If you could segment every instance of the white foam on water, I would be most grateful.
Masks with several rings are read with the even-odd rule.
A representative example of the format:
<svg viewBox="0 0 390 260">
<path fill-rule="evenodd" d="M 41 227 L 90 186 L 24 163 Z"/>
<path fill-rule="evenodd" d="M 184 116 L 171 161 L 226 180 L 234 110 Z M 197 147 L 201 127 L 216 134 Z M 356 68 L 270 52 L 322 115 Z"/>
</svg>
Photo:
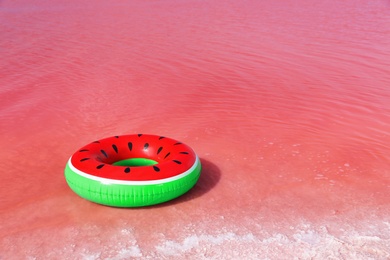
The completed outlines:
<svg viewBox="0 0 390 260">
<path fill-rule="evenodd" d="M 136 258 L 151 259 L 211 259 L 282 259 L 355 259 L 359 260 L 374 259 L 390 259 L 390 222 L 374 221 L 355 221 L 350 223 L 340 222 L 325 222 L 321 225 L 303 221 L 294 225 L 271 228 L 259 225 L 247 227 L 228 224 L 222 229 L 211 229 L 193 224 L 183 226 L 176 236 L 168 238 L 164 233 L 159 239 L 146 240 L 143 238 L 139 241 L 139 232 L 128 226 L 127 222 L 108 229 L 94 225 L 84 225 L 55 230 L 51 229 L 26 233 L 19 233 L 0 241 L 0 248 L 7 248 L 1 256 L 7 259 L 12 256 L 19 255 L 26 259 L 33 259 L 43 257 L 47 259 L 59 258 L 68 259 L 74 257 L 85 260 L 106 259 L 115 260 Z M 48 235 L 61 237 L 61 248 L 55 239 L 47 240 Z M 38 242 L 46 241 L 45 245 Z M 23 251 L 19 251 L 22 245 Z"/>
<path fill-rule="evenodd" d="M 243 242 L 254 241 L 255 239 L 254 235 L 250 233 L 242 236 L 236 234 L 232 232 L 228 232 L 223 234 L 213 235 L 193 235 L 186 237 L 182 242 L 170 241 L 168 240 L 161 244 L 156 246 L 156 249 L 160 254 L 168 256 L 177 255 L 194 249 L 200 246 L 207 247 L 214 245 L 221 245 L 228 241 L 232 241 L 241 243 Z"/>
<path fill-rule="evenodd" d="M 106 259 L 112 260 L 121 259 L 128 259 L 134 257 L 142 257 L 142 254 L 140 248 L 137 246 L 131 246 L 127 248 L 120 249 L 115 256 Z"/>
<path fill-rule="evenodd" d="M 86 260 L 95 260 L 99 259 L 101 254 L 99 253 L 81 253 L 81 259 Z"/>
<path fill-rule="evenodd" d="M 184 255 L 204 259 L 234 259 L 237 257 L 244 257 L 247 259 L 254 259 L 258 258 L 267 259 L 280 259 L 281 256 L 291 259 L 338 259 L 342 258 L 365 259 L 386 259 L 390 258 L 390 239 L 388 230 L 386 238 L 381 238 L 378 236 L 363 235 L 358 232 L 348 232 L 341 236 L 337 236 L 330 234 L 325 226 L 314 227 L 308 224 L 293 227 L 294 232 L 290 234 L 276 233 L 272 234 L 267 237 L 263 234 L 259 235 L 255 235 L 250 232 L 243 234 L 238 234 L 234 232 L 227 232 L 216 234 L 193 234 L 188 236 L 181 240 L 166 240 L 155 246 L 157 255 L 161 257 L 179 257 Z"/>
</svg>

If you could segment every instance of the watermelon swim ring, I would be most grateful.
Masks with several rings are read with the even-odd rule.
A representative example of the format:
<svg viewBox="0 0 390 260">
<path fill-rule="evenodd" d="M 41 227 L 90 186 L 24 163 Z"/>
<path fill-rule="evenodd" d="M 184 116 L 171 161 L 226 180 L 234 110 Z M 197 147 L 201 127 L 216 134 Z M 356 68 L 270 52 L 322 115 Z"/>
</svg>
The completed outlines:
<svg viewBox="0 0 390 260">
<path fill-rule="evenodd" d="M 66 164 L 65 173 L 65 179 L 72 190 L 81 197 L 99 204 L 118 207 L 136 207 L 152 205 L 168 201 L 184 194 L 194 186 L 199 178 L 201 170 L 201 164 L 199 158 L 189 146 L 175 140 L 161 136 L 139 134 L 137 135 L 130 135 L 116 136 L 93 142 L 81 148 L 73 154 Z"/>
</svg>

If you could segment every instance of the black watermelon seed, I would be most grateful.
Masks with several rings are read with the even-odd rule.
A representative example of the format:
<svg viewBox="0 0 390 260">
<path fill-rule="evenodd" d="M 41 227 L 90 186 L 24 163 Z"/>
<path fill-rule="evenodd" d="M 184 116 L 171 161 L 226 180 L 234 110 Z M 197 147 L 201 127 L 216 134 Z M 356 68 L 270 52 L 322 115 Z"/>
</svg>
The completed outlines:
<svg viewBox="0 0 390 260">
<path fill-rule="evenodd" d="M 163 148 L 164 147 L 159 147 L 158 152 L 157 150 L 157 154 L 159 154 Z"/>
<path fill-rule="evenodd" d="M 95 141 L 92 143 L 101 143 L 99 141 Z"/>
<path fill-rule="evenodd" d="M 187 152 L 180 152 L 180 154 L 190 154 Z"/>
<path fill-rule="evenodd" d="M 160 140 L 166 138 L 164 136 L 160 136 L 159 139 Z"/>
<path fill-rule="evenodd" d="M 107 159 L 108 157 L 107 153 L 103 150 L 101 150 L 101 152 Z"/>
<path fill-rule="evenodd" d="M 178 164 L 181 164 L 181 162 L 177 160 L 174 160 L 172 161 Z"/>
<path fill-rule="evenodd" d="M 138 137 L 141 137 L 142 135 L 143 134 L 138 134 Z"/>
<path fill-rule="evenodd" d="M 170 152 L 168 152 L 164 158 L 164 159 L 168 157 L 170 154 Z"/>
<path fill-rule="evenodd" d="M 179 142 L 178 142 L 173 145 L 178 145 L 183 144 Z"/>
<path fill-rule="evenodd" d="M 145 143 L 144 148 L 144 150 L 147 150 L 149 146 L 149 144 L 147 143 Z"/>
<path fill-rule="evenodd" d="M 91 159 L 89 158 L 83 158 L 79 161 L 81 162 Z"/>
<path fill-rule="evenodd" d="M 126 167 L 124 171 L 125 173 L 129 173 L 130 171 L 130 167 Z"/>
<path fill-rule="evenodd" d="M 102 169 L 100 168 L 104 167 L 105 164 L 101 164 L 96 167 L 98 169 Z"/>
<path fill-rule="evenodd" d="M 119 138 L 119 136 L 114 136 L 115 138 Z"/>
<path fill-rule="evenodd" d="M 83 149 L 78 152 L 86 152 L 90 150 L 84 149 Z"/>
<path fill-rule="evenodd" d="M 128 145 L 130 151 L 132 151 L 132 146 L 133 148 L 132 142 L 129 142 Z"/>
<path fill-rule="evenodd" d="M 157 166 L 153 166 L 153 169 L 157 172 L 161 171 L 160 170 Z"/>
<path fill-rule="evenodd" d="M 118 149 L 116 145 L 114 144 L 113 143 L 112 147 L 116 153 L 118 153 Z"/>
</svg>

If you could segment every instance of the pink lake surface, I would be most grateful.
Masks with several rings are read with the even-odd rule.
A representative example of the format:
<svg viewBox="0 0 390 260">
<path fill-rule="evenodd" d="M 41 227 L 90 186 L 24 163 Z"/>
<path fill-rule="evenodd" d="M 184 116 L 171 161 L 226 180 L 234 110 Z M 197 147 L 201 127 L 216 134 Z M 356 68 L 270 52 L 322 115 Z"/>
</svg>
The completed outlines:
<svg viewBox="0 0 390 260">
<path fill-rule="evenodd" d="M 306 0 L 244 1 L 159 0 L 149 1 L 48 1 L 4 0 L 0 5 L 0 259 L 185 259 L 390 259 L 390 2 L 382 0 L 310 1 Z M 167 136 L 189 144 L 201 158 L 203 169 L 199 182 L 190 192 L 173 201 L 153 207 L 130 209 L 113 208 L 92 203 L 77 196 L 67 185 L 62 172 L 68 159 L 79 147 L 112 135 L 147 133 Z"/>
</svg>

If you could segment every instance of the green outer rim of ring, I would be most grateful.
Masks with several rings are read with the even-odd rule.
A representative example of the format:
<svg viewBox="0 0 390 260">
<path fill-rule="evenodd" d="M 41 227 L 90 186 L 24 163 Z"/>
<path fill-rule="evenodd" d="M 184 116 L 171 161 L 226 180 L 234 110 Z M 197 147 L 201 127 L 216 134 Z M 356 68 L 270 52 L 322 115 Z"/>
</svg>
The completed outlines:
<svg viewBox="0 0 390 260">
<path fill-rule="evenodd" d="M 65 178 L 70 188 L 81 197 L 90 201 L 108 206 L 121 207 L 138 207 L 154 205 L 171 200 L 182 195 L 191 189 L 196 183 L 199 178 L 201 170 L 201 164 L 199 160 L 198 163 L 192 172 L 181 178 L 165 183 L 138 185 L 114 184 L 106 184 L 100 181 L 90 179 L 86 177 L 82 176 L 71 170 L 68 163 L 67 164 L 65 170 Z"/>
</svg>

